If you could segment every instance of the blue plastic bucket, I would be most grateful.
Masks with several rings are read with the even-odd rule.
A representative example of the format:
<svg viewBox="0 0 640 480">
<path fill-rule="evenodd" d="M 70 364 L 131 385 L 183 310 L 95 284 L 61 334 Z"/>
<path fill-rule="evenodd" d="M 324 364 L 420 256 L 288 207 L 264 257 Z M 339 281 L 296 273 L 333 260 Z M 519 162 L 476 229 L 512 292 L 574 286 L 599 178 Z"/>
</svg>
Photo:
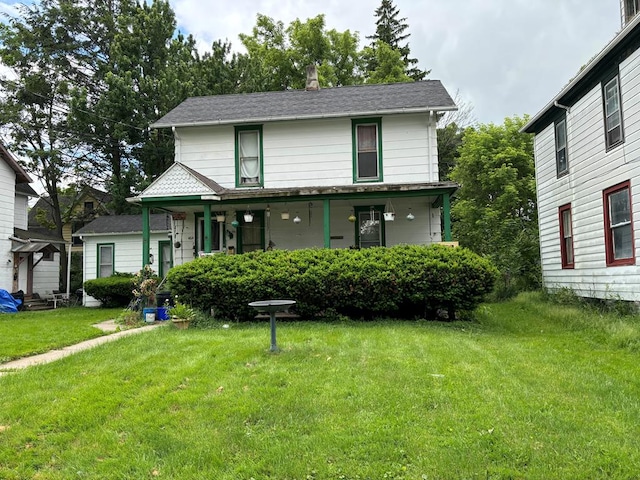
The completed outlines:
<svg viewBox="0 0 640 480">
<path fill-rule="evenodd" d="M 169 316 L 167 307 L 158 307 L 156 310 L 156 319 L 162 321 L 168 320 Z"/>
<path fill-rule="evenodd" d="M 156 318 L 156 308 L 144 308 L 143 311 L 143 320 L 147 323 L 151 323 L 155 322 Z"/>
</svg>

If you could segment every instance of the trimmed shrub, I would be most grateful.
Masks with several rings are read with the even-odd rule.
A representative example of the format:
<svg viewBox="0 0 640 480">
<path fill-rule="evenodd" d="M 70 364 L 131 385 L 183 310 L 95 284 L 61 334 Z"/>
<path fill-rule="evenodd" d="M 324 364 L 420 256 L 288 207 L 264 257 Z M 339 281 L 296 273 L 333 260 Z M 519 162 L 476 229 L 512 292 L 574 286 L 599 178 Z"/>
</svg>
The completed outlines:
<svg viewBox="0 0 640 480">
<path fill-rule="evenodd" d="M 88 295 L 90 295 L 100 301 L 103 307 L 126 307 L 134 297 L 132 292 L 133 288 L 132 280 L 133 274 L 118 273 L 113 276 L 89 280 L 84 283 L 84 289 Z"/>
<path fill-rule="evenodd" d="M 451 248 L 438 245 L 426 246 L 403 245 L 388 248 L 382 247 L 359 250 L 337 249 L 312 249 L 288 251 L 253 252 L 241 255 L 217 255 L 200 258 L 169 270 L 167 282 L 173 294 L 177 294 L 182 301 L 204 311 L 214 308 L 218 319 L 249 320 L 257 313 L 247 304 L 252 301 L 280 298 L 296 299 L 295 311 L 303 318 L 341 315 L 367 319 L 386 316 L 401 318 L 433 318 L 438 311 L 446 311 L 450 313 L 472 311 L 492 289 L 498 272 L 489 261 L 464 248 Z"/>
</svg>

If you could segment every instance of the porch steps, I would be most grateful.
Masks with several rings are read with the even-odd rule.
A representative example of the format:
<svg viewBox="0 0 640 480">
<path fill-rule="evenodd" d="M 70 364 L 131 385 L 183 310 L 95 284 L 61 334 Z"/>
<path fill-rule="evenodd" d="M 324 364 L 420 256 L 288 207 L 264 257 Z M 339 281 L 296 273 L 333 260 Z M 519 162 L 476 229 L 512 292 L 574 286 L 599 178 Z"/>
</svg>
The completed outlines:
<svg viewBox="0 0 640 480">
<path fill-rule="evenodd" d="M 44 299 L 37 297 L 33 297 L 29 298 L 25 297 L 24 302 L 24 311 L 35 311 L 48 310 L 53 309 L 53 304 Z"/>
</svg>

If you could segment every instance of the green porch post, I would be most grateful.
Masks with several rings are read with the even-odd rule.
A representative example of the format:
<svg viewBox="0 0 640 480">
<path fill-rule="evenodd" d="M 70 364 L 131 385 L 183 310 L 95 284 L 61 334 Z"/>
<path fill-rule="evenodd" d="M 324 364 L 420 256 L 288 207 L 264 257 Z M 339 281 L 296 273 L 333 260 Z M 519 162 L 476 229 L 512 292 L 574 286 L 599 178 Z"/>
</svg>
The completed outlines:
<svg viewBox="0 0 640 480">
<path fill-rule="evenodd" d="M 149 264 L 150 256 L 150 216 L 149 207 L 142 207 L 142 239 L 143 243 L 142 247 L 142 263 L 143 267 Z"/>
<path fill-rule="evenodd" d="M 324 221 L 323 219 L 324 237 L 324 248 L 331 248 L 330 222 L 330 199 L 323 199 L 323 213 Z"/>
<path fill-rule="evenodd" d="M 447 192 L 442 195 L 443 210 L 444 232 L 444 241 L 448 242 L 452 241 L 451 229 L 450 206 L 450 196 L 448 192 Z"/>
<path fill-rule="evenodd" d="M 203 248 L 205 253 L 210 253 L 212 248 L 211 229 L 211 205 L 207 203 L 204 206 L 204 244 Z"/>
</svg>

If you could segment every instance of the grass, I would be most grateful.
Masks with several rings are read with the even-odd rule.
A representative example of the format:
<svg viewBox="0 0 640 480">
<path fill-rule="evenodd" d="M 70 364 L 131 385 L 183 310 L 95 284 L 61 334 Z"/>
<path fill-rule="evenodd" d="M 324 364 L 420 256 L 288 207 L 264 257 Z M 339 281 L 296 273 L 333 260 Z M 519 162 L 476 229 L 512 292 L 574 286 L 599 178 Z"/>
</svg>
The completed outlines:
<svg viewBox="0 0 640 480">
<path fill-rule="evenodd" d="M 117 316 L 121 310 L 115 309 L 90 309 L 79 307 L 53 309 L 51 310 L 27 312 L 21 312 L 14 314 L 0 314 L 0 362 L 4 362 L 21 357 L 40 353 L 74 344 L 105 334 L 92 325 Z"/>
<path fill-rule="evenodd" d="M 640 378 L 638 374 L 640 323 L 636 317 L 609 317 L 541 302 L 538 295 L 522 295 L 512 302 L 481 306 L 473 322 L 278 323 L 279 354 L 269 354 L 268 323 L 234 324 L 229 328 L 179 331 L 170 326 L 131 337 L 42 366 L 0 377 L 0 479 L 152 479 L 383 479 L 636 479 L 640 468 Z"/>
</svg>

